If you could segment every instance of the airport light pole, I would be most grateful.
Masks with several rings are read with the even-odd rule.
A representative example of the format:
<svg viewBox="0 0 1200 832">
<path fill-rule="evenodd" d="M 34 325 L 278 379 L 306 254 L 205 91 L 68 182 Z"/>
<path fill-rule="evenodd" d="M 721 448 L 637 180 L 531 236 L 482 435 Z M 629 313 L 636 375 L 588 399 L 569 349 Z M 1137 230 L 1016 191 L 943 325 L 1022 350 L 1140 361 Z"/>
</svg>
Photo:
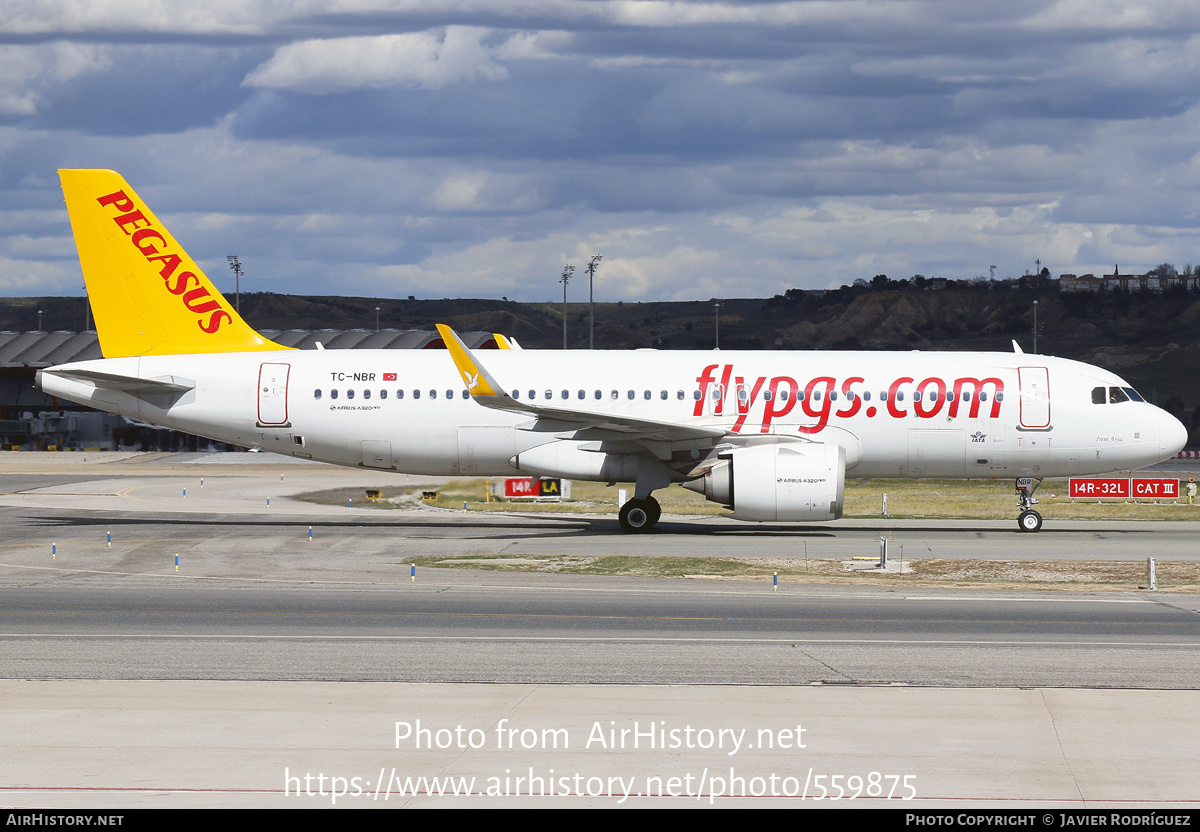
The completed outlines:
<svg viewBox="0 0 1200 832">
<path fill-rule="evenodd" d="M 590 262 L 586 269 L 589 275 L 589 350 L 594 349 L 594 310 L 593 287 L 594 275 L 599 263 L 603 259 L 601 255 L 597 254 L 592 257 Z"/>
<path fill-rule="evenodd" d="M 237 254 L 231 254 L 226 256 L 231 269 L 235 274 L 235 309 L 240 316 L 240 277 L 243 272 Z"/>
<path fill-rule="evenodd" d="M 38 313 L 38 322 L 37 331 L 42 331 L 42 320 L 44 312 L 43 310 L 39 309 L 37 315 Z"/>
<path fill-rule="evenodd" d="M 715 345 L 715 349 L 719 349 L 719 310 L 722 304 L 718 301 L 714 303 L 714 323 Z"/>
<path fill-rule="evenodd" d="M 378 332 L 380 329 L 380 313 L 381 309 L 378 305 L 375 308 L 376 325 L 375 330 Z"/>
<path fill-rule="evenodd" d="M 563 349 L 567 350 L 567 286 L 575 267 L 571 263 L 564 266 L 560 281 L 563 285 Z"/>
<path fill-rule="evenodd" d="M 1034 300 L 1032 303 L 1033 307 L 1033 353 L 1037 354 L 1038 350 L 1038 346 L 1037 342 L 1038 336 L 1038 325 L 1037 321 L 1038 301 Z"/>
</svg>

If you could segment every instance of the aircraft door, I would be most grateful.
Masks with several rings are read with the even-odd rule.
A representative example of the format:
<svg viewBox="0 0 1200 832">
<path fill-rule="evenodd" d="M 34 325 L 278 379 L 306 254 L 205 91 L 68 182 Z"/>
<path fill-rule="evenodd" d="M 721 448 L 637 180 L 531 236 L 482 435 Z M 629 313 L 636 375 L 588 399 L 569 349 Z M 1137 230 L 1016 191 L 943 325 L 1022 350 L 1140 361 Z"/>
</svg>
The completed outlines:
<svg viewBox="0 0 1200 832">
<path fill-rule="evenodd" d="M 1048 371 L 1046 367 L 1019 367 L 1018 371 L 1020 391 L 1020 426 L 1026 429 L 1045 429 L 1050 427 L 1050 405 Z"/>
<path fill-rule="evenodd" d="M 908 433 L 908 475 L 914 477 L 962 477 L 965 473 L 965 461 L 967 444 L 965 431 L 950 429 L 910 429 Z"/>
<path fill-rule="evenodd" d="M 366 467 L 387 469 L 392 467 L 391 448 L 391 442 L 382 440 L 361 440 L 362 465 Z"/>
<path fill-rule="evenodd" d="M 290 365 L 282 363 L 263 363 L 260 367 L 258 383 L 258 426 L 263 427 L 288 427 L 288 413 L 287 396 Z"/>
</svg>

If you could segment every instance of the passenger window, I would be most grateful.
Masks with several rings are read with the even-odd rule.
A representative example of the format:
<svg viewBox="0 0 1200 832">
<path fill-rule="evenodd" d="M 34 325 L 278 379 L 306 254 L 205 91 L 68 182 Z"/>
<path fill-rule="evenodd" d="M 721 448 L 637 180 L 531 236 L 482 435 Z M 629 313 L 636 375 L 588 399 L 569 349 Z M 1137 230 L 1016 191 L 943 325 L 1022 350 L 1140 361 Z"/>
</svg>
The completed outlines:
<svg viewBox="0 0 1200 832">
<path fill-rule="evenodd" d="M 737 396 L 739 401 L 744 403 L 748 401 L 748 394 L 747 390 L 743 387 L 739 385 L 737 392 Z"/>
<path fill-rule="evenodd" d="M 432 399 L 436 399 L 437 397 L 437 393 L 436 389 L 431 389 L 429 392 L 429 398 Z"/>
<path fill-rule="evenodd" d="M 644 392 L 644 396 L 643 396 L 645 400 L 649 400 L 653 397 L 650 390 L 645 390 Z"/>
<path fill-rule="evenodd" d="M 594 391 L 594 397 L 597 401 L 602 399 L 602 391 L 598 389 Z"/>
<path fill-rule="evenodd" d="M 685 393 L 683 390 L 679 390 L 678 389 L 676 398 L 681 401 L 685 399 Z"/>
<path fill-rule="evenodd" d="M 519 391 L 517 390 L 513 390 L 512 393 L 512 398 L 515 400 L 519 399 Z"/>
<path fill-rule="evenodd" d="M 693 399 L 696 401 L 700 401 L 702 398 L 702 392 L 699 390 L 694 390 L 693 393 Z"/>
<path fill-rule="evenodd" d="M 413 399 L 419 399 L 421 395 L 421 393 L 419 389 L 415 389 L 412 395 Z"/>
<path fill-rule="evenodd" d="M 553 395 L 551 390 L 548 389 L 544 391 L 544 398 L 547 400 L 551 400 Z"/>
<path fill-rule="evenodd" d="M 469 390 L 465 389 L 461 391 L 461 398 L 465 400 L 471 397 Z"/>
<path fill-rule="evenodd" d="M 331 399 L 337 399 L 339 394 L 338 390 L 336 389 L 331 389 L 330 394 Z"/>
<path fill-rule="evenodd" d="M 660 394 L 660 399 L 664 401 L 668 399 L 668 393 L 666 390 L 662 390 Z"/>
<path fill-rule="evenodd" d="M 772 391 L 768 389 L 763 391 L 763 397 L 764 401 L 770 401 L 772 398 Z"/>
<path fill-rule="evenodd" d="M 786 388 L 779 390 L 779 397 L 781 401 L 787 401 L 789 397 L 789 390 Z"/>
<path fill-rule="evenodd" d="M 627 390 L 627 398 L 632 401 L 635 397 L 635 391 L 631 390 Z"/>
<path fill-rule="evenodd" d="M 565 389 L 561 391 L 561 397 L 564 401 L 569 399 L 569 391 Z"/>
<path fill-rule="evenodd" d="M 836 401 L 838 397 L 837 391 L 829 391 L 829 399 L 832 401 Z"/>
<path fill-rule="evenodd" d="M 314 399 L 318 399 L 317 400 L 321 399 L 322 395 L 322 390 L 320 389 L 315 389 L 314 392 Z"/>
<path fill-rule="evenodd" d="M 531 389 L 529 393 L 528 397 L 531 401 L 536 399 L 536 391 Z"/>
<path fill-rule="evenodd" d="M 978 394 L 978 398 L 980 402 L 986 402 L 988 397 L 986 391 L 982 391 Z"/>
<path fill-rule="evenodd" d="M 1004 401 L 1004 395 L 1002 391 L 1000 391 L 995 394 L 995 401 L 1000 402 Z"/>
<path fill-rule="evenodd" d="M 347 399 L 352 399 L 354 398 L 355 392 L 353 389 L 349 389 L 346 391 L 346 395 Z"/>
<path fill-rule="evenodd" d="M 380 400 L 381 399 L 386 399 L 388 394 L 386 389 L 381 389 L 379 393 Z"/>
<path fill-rule="evenodd" d="M 821 397 L 821 390 L 814 390 L 812 396 L 814 401 L 820 401 Z"/>
<path fill-rule="evenodd" d="M 586 400 L 586 391 L 579 389 L 577 396 L 579 400 Z"/>
<path fill-rule="evenodd" d="M 897 391 L 896 396 L 896 402 L 902 402 L 905 400 L 905 396 L 904 391 L 900 390 L 902 391 Z"/>
<path fill-rule="evenodd" d="M 619 392 L 616 390 L 612 390 L 610 394 L 610 399 L 615 400 L 619 399 Z"/>
<path fill-rule="evenodd" d="M 401 401 L 404 397 L 404 390 L 399 388 L 396 392 L 396 398 Z"/>
<path fill-rule="evenodd" d="M 864 401 L 868 401 L 867 402 L 871 401 L 871 395 L 870 391 L 864 391 L 863 396 Z"/>
<path fill-rule="evenodd" d="M 371 391 L 368 389 L 364 389 L 363 394 L 363 398 L 366 399 L 370 399 L 371 395 Z"/>
</svg>

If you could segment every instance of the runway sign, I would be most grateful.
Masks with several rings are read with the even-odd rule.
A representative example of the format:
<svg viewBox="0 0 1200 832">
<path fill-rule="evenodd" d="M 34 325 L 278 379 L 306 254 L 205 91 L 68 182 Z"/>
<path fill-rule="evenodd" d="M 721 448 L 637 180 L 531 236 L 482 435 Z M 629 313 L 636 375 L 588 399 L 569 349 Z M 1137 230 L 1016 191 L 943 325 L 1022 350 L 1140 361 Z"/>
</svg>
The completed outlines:
<svg viewBox="0 0 1200 832">
<path fill-rule="evenodd" d="M 1176 499 L 1179 495 L 1179 483 L 1178 479 L 1144 478 L 1133 478 L 1132 483 L 1132 492 L 1134 497 L 1138 497 L 1162 499 Z"/>
<path fill-rule="evenodd" d="M 1129 479 L 1105 478 L 1070 478 L 1070 498 L 1130 498 L 1130 483 Z"/>
</svg>

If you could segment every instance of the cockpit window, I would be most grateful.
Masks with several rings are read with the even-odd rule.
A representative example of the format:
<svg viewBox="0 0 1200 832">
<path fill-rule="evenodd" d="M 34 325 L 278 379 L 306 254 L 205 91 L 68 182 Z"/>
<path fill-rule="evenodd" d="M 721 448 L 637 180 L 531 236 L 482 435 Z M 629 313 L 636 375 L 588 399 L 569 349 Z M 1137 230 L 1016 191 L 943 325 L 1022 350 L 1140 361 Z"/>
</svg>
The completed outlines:
<svg viewBox="0 0 1200 832">
<path fill-rule="evenodd" d="M 1145 402 L 1144 398 L 1138 394 L 1136 390 L 1127 386 L 1126 388 L 1122 388 L 1124 392 L 1128 395 L 1131 400 L 1138 402 Z"/>
<path fill-rule="evenodd" d="M 1101 386 L 1093 388 L 1092 393 L 1092 404 L 1102 404 L 1106 403 L 1107 397 L 1106 388 Z"/>
<path fill-rule="evenodd" d="M 1122 388 L 1116 387 L 1109 387 L 1109 403 L 1119 403 L 1129 401 L 1129 396 L 1124 392 Z"/>
</svg>

